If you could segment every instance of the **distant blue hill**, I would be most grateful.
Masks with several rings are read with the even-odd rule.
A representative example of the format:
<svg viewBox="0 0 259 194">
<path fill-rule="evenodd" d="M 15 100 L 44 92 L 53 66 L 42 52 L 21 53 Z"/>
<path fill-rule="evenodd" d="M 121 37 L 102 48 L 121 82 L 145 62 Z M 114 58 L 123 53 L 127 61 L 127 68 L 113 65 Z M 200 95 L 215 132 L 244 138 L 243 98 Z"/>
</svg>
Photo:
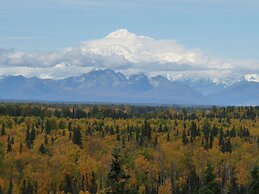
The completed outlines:
<svg viewBox="0 0 259 194">
<path fill-rule="evenodd" d="M 0 100 L 48 101 L 81 102 L 97 102 L 120 103 L 147 103 L 170 104 L 201 105 L 259 105 L 259 83 L 255 82 L 249 82 L 244 80 L 231 85 L 227 87 L 221 84 L 216 84 L 208 80 L 182 80 L 172 81 L 162 76 L 158 76 L 150 78 L 143 74 L 134 75 L 128 78 L 121 73 L 108 69 L 103 70 L 95 70 L 80 76 L 66 78 L 58 80 L 34 78 L 26 78 L 22 76 L 6 76 L 0 79 Z"/>
</svg>

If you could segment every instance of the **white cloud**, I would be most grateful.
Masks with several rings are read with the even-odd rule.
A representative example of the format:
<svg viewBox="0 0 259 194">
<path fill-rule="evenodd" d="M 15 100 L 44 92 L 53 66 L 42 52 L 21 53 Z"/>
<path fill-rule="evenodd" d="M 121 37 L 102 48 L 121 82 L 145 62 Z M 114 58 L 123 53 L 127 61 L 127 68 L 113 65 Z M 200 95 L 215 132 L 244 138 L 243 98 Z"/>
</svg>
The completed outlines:
<svg viewBox="0 0 259 194">
<path fill-rule="evenodd" d="M 213 78 L 236 77 L 241 77 L 245 74 L 259 74 L 259 63 L 255 61 L 244 61 L 225 59 L 220 59 L 212 57 L 208 54 L 196 48 L 190 49 L 173 40 L 155 40 L 151 38 L 143 36 L 138 36 L 125 30 L 118 30 L 101 39 L 84 42 L 77 47 L 67 48 L 62 51 L 56 52 L 23 52 L 11 50 L 0 50 L 0 76 L 10 74 L 14 75 L 21 74 L 27 76 L 33 76 L 59 78 L 82 74 L 96 68 L 111 68 L 127 74 L 142 72 L 151 75 L 161 74 L 174 77 L 180 75 L 186 77 L 209 77 Z"/>
</svg>

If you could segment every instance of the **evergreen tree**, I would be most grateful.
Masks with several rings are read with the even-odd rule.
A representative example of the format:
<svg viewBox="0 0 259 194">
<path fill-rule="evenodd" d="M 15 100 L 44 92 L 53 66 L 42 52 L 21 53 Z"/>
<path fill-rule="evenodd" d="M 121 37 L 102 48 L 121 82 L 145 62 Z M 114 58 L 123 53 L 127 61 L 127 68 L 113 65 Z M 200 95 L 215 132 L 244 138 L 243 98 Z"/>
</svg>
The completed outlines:
<svg viewBox="0 0 259 194">
<path fill-rule="evenodd" d="M 12 136 L 10 140 L 10 142 L 13 146 L 14 142 L 14 137 Z"/>
<path fill-rule="evenodd" d="M 119 141 L 120 141 L 120 134 L 118 132 L 117 135 L 116 140 Z"/>
<path fill-rule="evenodd" d="M 214 140 L 214 136 L 211 134 L 210 133 L 209 142 L 209 148 L 212 149 Z"/>
<path fill-rule="evenodd" d="M 121 159 L 120 153 L 120 149 L 116 147 L 113 151 L 112 157 L 113 156 L 112 162 L 110 170 L 108 174 L 108 180 L 107 184 L 108 188 L 107 189 L 107 193 L 112 194 L 124 194 L 128 193 L 128 191 L 126 187 L 127 185 L 128 179 L 131 177 L 125 173 L 121 165 L 120 157 Z"/>
<path fill-rule="evenodd" d="M 47 119 L 45 127 L 45 130 L 46 134 L 50 134 L 51 130 L 51 124 L 49 120 L 50 119 Z"/>
<path fill-rule="evenodd" d="M 142 130 L 142 135 L 143 137 L 147 137 L 147 140 L 151 140 L 152 132 L 152 130 L 150 124 L 147 120 L 148 119 L 145 119 L 144 124 Z"/>
<path fill-rule="evenodd" d="M 140 137 L 140 131 L 138 127 L 136 129 L 136 142 L 139 143 Z"/>
<path fill-rule="evenodd" d="M 211 166 L 212 165 L 208 165 L 207 170 L 206 170 L 204 179 L 202 187 L 200 188 L 198 193 L 201 194 L 219 194 L 220 192 L 220 188 L 215 179 L 215 174 L 214 176 L 213 170 Z"/>
<path fill-rule="evenodd" d="M 163 131 L 162 126 L 160 123 L 159 127 L 158 132 L 162 132 Z"/>
<path fill-rule="evenodd" d="M 4 154 L 3 145 L 0 141 L 0 172 L 1 170 L 3 166 L 2 166 L 4 159 Z"/>
<path fill-rule="evenodd" d="M 115 133 L 114 128 L 111 126 L 109 131 L 110 135 L 114 135 Z"/>
<path fill-rule="evenodd" d="M 224 152 L 225 152 L 225 146 L 224 133 L 222 127 L 219 133 L 219 146 L 221 151 Z"/>
<path fill-rule="evenodd" d="M 194 122 L 193 120 L 189 129 L 191 133 L 191 136 L 194 140 L 196 138 L 197 134 L 197 126 Z"/>
<path fill-rule="evenodd" d="M 48 135 L 46 133 L 44 139 L 44 144 L 47 145 L 48 143 Z"/>
<path fill-rule="evenodd" d="M 46 154 L 47 152 L 47 151 L 43 143 L 42 143 L 39 149 L 39 152 L 42 154 Z"/>
<path fill-rule="evenodd" d="M 124 149 L 126 144 L 125 138 L 125 135 L 123 135 L 122 138 L 122 143 Z"/>
<path fill-rule="evenodd" d="M 53 136 L 52 135 L 51 140 L 52 146 L 54 144 L 55 140 Z"/>
<path fill-rule="evenodd" d="M 27 184 L 26 193 L 27 194 L 33 194 L 34 192 L 33 186 L 30 180 L 29 180 Z"/>
<path fill-rule="evenodd" d="M 4 136 L 6 134 L 5 125 L 6 124 L 2 123 L 1 132 L 1 136 Z"/>
<path fill-rule="evenodd" d="M 246 193 L 251 194 L 258 194 L 259 192 L 259 167 L 255 167 L 252 171 L 251 174 L 252 180 L 250 186 L 249 184 L 248 192 Z"/>
<path fill-rule="evenodd" d="M 25 139 L 26 147 L 30 149 L 31 147 L 31 139 L 30 130 L 28 126 L 26 130 L 26 135 Z"/>
<path fill-rule="evenodd" d="M 98 189 L 96 177 L 94 172 L 92 172 L 91 177 L 90 183 L 91 182 L 89 189 L 90 194 L 96 194 Z"/>
<path fill-rule="evenodd" d="M 80 128 L 79 127 L 76 127 L 73 129 L 73 133 L 72 142 L 77 145 L 81 147 L 82 147 L 82 139 L 81 141 L 82 137 L 81 135 Z"/>
<path fill-rule="evenodd" d="M 24 144 L 20 143 L 19 148 L 19 153 L 21 154 L 23 150 L 23 145 Z"/>
<path fill-rule="evenodd" d="M 68 131 L 72 131 L 72 124 L 69 120 L 68 127 Z"/>
<path fill-rule="evenodd" d="M 85 192 L 85 177 L 86 176 L 82 175 L 81 182 L 81 189 L 80 187 L 81 191 Z"/>
<path fill-rule="evenodd" d="M 102 130 L 102 138 L 105 138 L 105 132 L 106 131 Z"/>
<path fill-rule="evenodd" d="M 13 185 L 12 178 L 10 178 L 8 192 L 8 194 L 13 194 Z"/>
<path fill-rule="evenodd" d="M 185 146 L 188 142 L 188 139 L 184 128 L 182 136 L 182 142 Z"/>
<path fill-rule="evenodd" d="M 64 184 L 64 190 L 65 194 L 72 193 L 73 193 L 73 185 L 71 176 L 67 174 L 65 177 Z"/>
<path fill-rule="evenodd" d="M 30 137 L 32 144 L 33 142 L 36 138 L 36 130 L 34 126 L 31 131 Z"/>
<path fill-rule="evenodd" d="M 154 147 L 157 147 L 158 143 L 158 136 L 156 134 L 155 138 Z"/>
<path fill-rule="evenodd" d="M 230 178 L 230 194 L 237 194 L 239 190 L 237 180 L 236 178 L 234 169 L 231 169 Z"/>
<path fill-rule="evenodd" d="M 223 151 L 228 152 L 231 154 L 232 152 L 232 146 L 230 138 L 228 138 L 225 143 L 225 150 Z"/>
<path fill-rule="evenodd" d="M 9 135 L 8 134 L 7 143 L 7 153 L 11 152 L 12 150 L 12 145 L 11 140 Z"/>
</svg>

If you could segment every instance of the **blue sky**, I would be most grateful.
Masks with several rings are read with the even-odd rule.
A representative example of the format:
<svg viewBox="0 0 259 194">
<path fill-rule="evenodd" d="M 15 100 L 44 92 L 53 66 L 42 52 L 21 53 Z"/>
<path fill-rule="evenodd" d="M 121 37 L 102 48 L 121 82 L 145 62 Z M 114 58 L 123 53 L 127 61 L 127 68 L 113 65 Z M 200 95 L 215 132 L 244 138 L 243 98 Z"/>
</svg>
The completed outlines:
<svg viewBox="0 0 259 194">
<path fill-rule="evenodd" d="M 121 28 L 126 28 L 133 33 L 149 36 L 158 39 L 173 39 L 188 47 L 201 49 L 213 53 L 214 56 L 218 56 L 239 59 L 259 59 L 259 5 L 258 1 L 222 0 L 161 0 L 157 1 L 153 0 L 144 0 L 140 1 L 134 0 L 129 1 L 101 0 L 90 1 L 86 0 L 22 0 L 11 0 L 9 1 L 1 0 L 0 15 L 0 49 L 6 49 L 13 48 L 13 49 L 26 51 L 30 50 L 51 51 L 63 48 L 77 45 L 82 41 L 100 38 L 111 32 Z"/>
<path fill-rule="evenodd" d="M 128 74 L 132 74 L 141 72 L 151 75 L 159 74 L 173 77 L 205 77 L 222 79 L 232 77 L 239 79 L 245 76 L 254 77 L 259 80 L 259 0 L 138 0 L 21 0 L 0 0 L 0 76 L 7 75 L 17 75 L 59 78 L 82 74 L 97 68 L 110 68 Z M 143 38 L 140 35 L 154 38 L 153 39 Z M 111 36 L 105 37 L 112 32 L 116 32 Z M 121 31 L 117 29 L 128 29 Z"/>
</svg>

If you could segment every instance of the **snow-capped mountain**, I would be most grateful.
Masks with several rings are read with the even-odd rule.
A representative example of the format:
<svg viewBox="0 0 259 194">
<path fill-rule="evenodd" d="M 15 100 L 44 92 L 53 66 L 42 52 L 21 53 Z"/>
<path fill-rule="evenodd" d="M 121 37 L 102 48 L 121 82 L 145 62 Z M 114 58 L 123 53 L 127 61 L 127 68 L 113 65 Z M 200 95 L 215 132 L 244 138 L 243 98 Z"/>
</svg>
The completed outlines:
<svg viewBox="0 0 259 194">
<path fill-rule="evenodd" d="M 28 78 L 21 76 L 6 76 L 0 79 L 0 100 L 28 100 L 81 102 L 99 102 L 122 103 L 149 103 L 170 104 L 209 105 L 213 104 L 218 105 L 259 105 L 259 83 L 252 81 L 242 80 L 231 85 L 227 85 L 211 80 L 182 80 L 170 80 L 164 76 L 160 75 L 153 77 L 149 77 L 142 73 L 133 75 L 127 78 L 124 74 L 110 69 L 94 70 L 88 73 L 80 75 L 57 80 L 35 78 Z"/>
<path fill-rule="evenodd" d="M 244 80 L 251 82 L 259 82 L 259 75 L 255 74 L 245 74 L 243 77 Z"/>
<path fill-rule="evenodd" d="M 200 58 L 200 53 L 196 50 L 192 49 L 188 49 L 183 46 L 172 40 L 156 40 L 152 38 L 145 36 L 139 36 L 135 34 L 130 32 L 126 29 L 120 29 L 109 34 L 105 37 L 101 39 L 84 42 L 82 44 L 80 47 L 80 53 L 84 55 L 95 55 L 100 57 L 117 59 L 118 64 L 126 63 L 137 64 L 146 64 L 157 63 L 157 65 L 162 64 L 166 66 L 170 63 L 174 65 L 183 63 L 188 64 L 201 63 Z M 67 52 L 68 53 L 74 51 L 72 49 Z"/>
<path fill-rule="evenodd" d="M 140 35 L 130 32 L 126 29 L 121 29 L 110 33 L 101 38 L 82 42 L 80 45 L 63 49 L 59 51 L 45 52 L 30 51 L 26 52 L 11 50 L 0 50 L 0 77 L 7 75 L 18 75 L 22 73 L 23 76 L 30 77 L 34 76 L 42 78 L 46 78 L 59 79 L 73 76 L 79 79 L 84 79 L 80 75 L 93 69 L 102 69 L 109 68 L 121 72 L 128 77 L 133 74 L 138 74 L 142 72 L 149 76 L 166 75 L 165 77 L 171 80 L 187 79 L 196 80 L 202 79 L 211 82 L 216 85 L 216 91 L 220 84 L 229 85 L 233 84 L 229 80 L 240 80 L 244 79 L 248 81 L 258 81 L 259 77 L 255 71 L 259 64 L 255 61 L 251 62 L 225 59 L 221 59 L 214 57 L 209 53 L 204 52 L 197 48 L 189 48 L 174 40 L 152 38 L 147 36 Z M 199 90 L 205 94 L 213 93 L 215 91 L 202 91 L 205 86 L 201 86 Z M 245 69 L 246 75 L 242 75 L 241 69 Z M 194 85 L 199 85 L 197 80 Z"/>
</svg>

